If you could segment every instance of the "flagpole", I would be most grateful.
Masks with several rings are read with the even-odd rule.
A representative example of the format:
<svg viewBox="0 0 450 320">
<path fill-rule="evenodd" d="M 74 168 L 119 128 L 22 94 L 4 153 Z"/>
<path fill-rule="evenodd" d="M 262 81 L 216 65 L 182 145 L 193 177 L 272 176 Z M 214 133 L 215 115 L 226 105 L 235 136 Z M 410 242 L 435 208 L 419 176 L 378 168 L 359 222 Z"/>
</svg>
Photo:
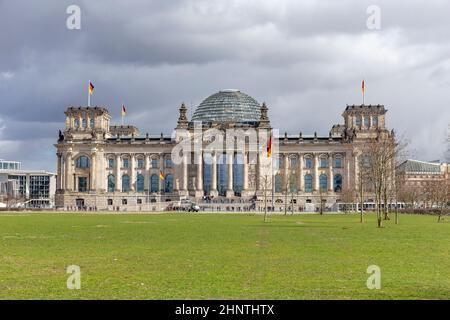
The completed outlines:
<svg viewBox="0 0 450 320">
<path fill-rule="evenodd" d="M 365 103 L 365 80 L 363 80 L 362 92 L 363 100 L 363 106 Z"/>
<path fill-rule="evenodd" d="M 88 107 L 90 107 L 90 94 L 91 96 L 90 91 L 90 83 L 91 83 L 89 79 L 88 88 Z"/>
</svg>

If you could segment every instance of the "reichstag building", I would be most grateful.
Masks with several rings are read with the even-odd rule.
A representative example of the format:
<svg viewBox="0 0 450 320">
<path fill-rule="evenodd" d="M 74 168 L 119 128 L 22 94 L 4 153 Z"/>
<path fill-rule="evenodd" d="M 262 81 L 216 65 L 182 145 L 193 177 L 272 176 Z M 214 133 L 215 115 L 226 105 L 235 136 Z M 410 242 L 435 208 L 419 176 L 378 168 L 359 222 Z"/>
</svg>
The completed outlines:
<svg viewBox="0 0 450 320">
<path fill-rule="evenodd" d="M 225 206 L 241 210 L 253 209 L 261 210 L 265 202 L 279 210 L 287 203 L 296 211 L 316 207 L 321 202 L 330 208 L 341 201 L 344 190 L 356 190 L 360 159 L 364 142 L 381 131 L 389 132 L 385 127 L 385 109 L 383 105 L 347 105 L 342 112 L 343 123 L 332 125 L 327 136 L 301 134 L 300 127 L 296 135 L 278 134 L 271 126 L 267 106 L 241 91 L 228 89 L 217 92 L 203 100 L 189 120 L 184 103 L 178 108 L 179 116 L 173 134 L 169 136 L 143 133 L 133 125 L 112 125 L 110 112 L 104 107 L 70 107 L 65 111 L 66 118 L 65 129 L 60 133 L 57 145 L 57 188 L 55 200 L 57 208 L 69 210 L 80 208 L 95 210 L 165 210 L 185 199 L 195 201 L 205 209 L 217 210 Z M 230 129 L 237 138 L 230 143 L 227 136 Z M 222 132 L 225 138 L 218 137 Z"/>
</svg>

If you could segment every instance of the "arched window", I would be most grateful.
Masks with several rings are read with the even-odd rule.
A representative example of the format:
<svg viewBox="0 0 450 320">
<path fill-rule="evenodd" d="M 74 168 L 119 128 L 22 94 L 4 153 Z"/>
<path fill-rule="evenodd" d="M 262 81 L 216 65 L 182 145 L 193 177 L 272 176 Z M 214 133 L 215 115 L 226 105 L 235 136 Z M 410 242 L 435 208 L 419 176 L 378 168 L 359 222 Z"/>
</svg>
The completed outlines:
<svg viewBox="0 0 450 320">
<path fill-rule="evenodd" d="M 165 191 L 166 193 L 170 193 L 173 192 L 173 176 L 169 174 L 165 178 Z"/>
<path fill-rule="evenodd" d="M 114 168 L 115 164 L 115 159 L 113 158 L 109 158 L 108 161 L 108 168 Z"/>
<path fill-rule="evenodd" d="M 94 129 L 95 125 L 95 119 L 91 118 L 90 121 L 90 128 L 93 129 Z"/>
<path fill-rule="evenodd" d="M 115 176 L 111 174 L 109 175 L 108 176 L 108 192 L 114 192 L 115 190 Z"/>
<path fill-rule="evenodd" d="M 126 174 L 122 176 L 122 192 L 129 192 L 130 190 L 130 179 L 129 175 L 126 175 Z"/>
<path fill-rule="evenodd" d="M 136 187 L 136 191 L 139 192 L 144 192 L 144 176 L 142 174 L 138 174 L 137 176 Z"/>
<path fill-rule="evenodd" d="M 369 116 L 365 116 L 364 119 L 364 125 L 365 127 L 369 127 L 370 125 L 370 118 Z"/>
<path fill-rule="evenodd" d="M 80 122 L 78 118 L 76 119 L 74 119 L 74 125 L 77 129 L 80 125 Z"/>
<path fill-rule="evenodd" d="M 310 156 L 306 157 L 304 161 L 305 161 L 305 167 L 309 169 L 313 167 L 313 164 L 312 157 L 308 157 Z"/>
<path fill-rule="evenodd" d="M 145 159 L 143 158 L 138 158 L 137 161 L 137 168 L 139 169 L 143 169 L 145 166 Z"/>
<path fill-rule="evenodd" d="M 289 184 L 290 192 L 294 193 L 298 191 L 297 184 L 297 176 L 294 174 L 293 173 L 290 177 L 290 182 Z"/>
<path fill-rule="evenodd" d="M 129 167 L 129 160 L 128 158 L 124 158 L 123 160 L 122 158 L 122 167 L 126 169 L 130 168 Z"/>
<path fill-rule="evenodd" d="M 362 121 L 361 116 L 356 116 L 355 123 L 356 126 L 360 127 L 362 123 Z"/>
<path fill-rule="evenodd" d="M 295 157 L 291 157 L 290 160 L 290 166 L 293 170 L 294 169 L 297 167 L 298 159 Z"/>
<path fill-rule="evenodd" d="M 319 163 L 320 168 L 324 168 L 328 167 L 328 159 L 325 157 L 321 157 L 320 160 L 320 165 Z"/>
<path fill-rule="evenodd" d="M 151 176 L 151 182 L 150 180 L 151 186 L 151 192 L 153 193 L 157 193 L 159 190 L 159 177 L 155 174 Z"/>
<path fill-rule="evenodd" d="M 275 192 L 277 193 L 281 193 L 283 191 L 282 184 L 282 179 L 281 175 L 277 174 L 275 177 Z"/>
<path fill-rule="evenodd" d="M 334 192 L 338 192 L 342 191 L 343 180 L 342 175 L 338 174 L 337 173 L 334 177 Z"/>
<path fill-rule="evenodd" d="M 339 156 L 335 158 L 335 168 L 342 168 L 342 158 Z"/>
<path fill-rule="evenodd" d="M 304 177 L 305 188 L 305 192 L 312 192 L 313 188 L 313 180 L 312 175 L 308 174 Z"/>
<path fill-rule="evenodd" d="M 85 128 L 87 127 L 87 122 L 86 118 L 83 118 L 82 121 L 82 127 Z"/>
<path fill-rule="evenodd" d="M 326 191 L 327 189 L 327 175 L 325 174 L 321 174 L 319 177 L 319 182 L 320 190 L 322 191 Z"/>
<path fill-rule="evenodd" d="M 79 168 L 88 168 L 90 167 L 89 158 L 86 156 L 81 156 L 77 158 L 76 163 L 76 167 Z"/>
</svg>

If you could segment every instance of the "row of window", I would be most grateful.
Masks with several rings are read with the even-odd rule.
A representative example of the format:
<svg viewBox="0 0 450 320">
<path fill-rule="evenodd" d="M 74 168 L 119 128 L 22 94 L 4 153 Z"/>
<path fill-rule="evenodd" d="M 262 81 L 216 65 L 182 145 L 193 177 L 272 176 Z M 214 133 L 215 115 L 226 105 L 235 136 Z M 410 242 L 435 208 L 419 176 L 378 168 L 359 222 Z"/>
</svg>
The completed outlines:
<svg viewBox="0 0 450 320">
<path fill-rule="evenodd" d="M 343 177 L 339 174 L 335 174 L 333 181 L 333 192 L 341 192 L 343 185 Z M 304 177 L 304 192 L 313 192 L 313 176 L 310 174 L 306 174 Z M 322 192 L 328 190 L 328 176 L 325 174 L 321 174 L 319 177 L 319 187 Z M 282 177 L 281 175 L 275 175 L 275 192 L 280 193 L 284 190 L 283 186 Z M 298 190 L 296 180 L 296 176 L 291 176 L 289 186 L 290 192 L 297 192 Z"/>
<path fill-rule="evenodd" d="M 355 121 L 355 125 L 361 127 L 363 122 L 364 124 L 364 126 L 367 127 L 371 126 L 371 125 L 375 127 L 378 126 L 378 116 L 371 116 L 373 117 L 367 116 L 363 116 L 365 117 L 360 116 L 356 116 Z M 370 118 L 372 118 L 372 124 L 370 124 Z"/>
<path fill-rule="evenodd" d="M 81 128 L 79 127 L 86 128 L 87 128 L 87 119 L 85 118 L 83 118 L 81 122 L 81 127 L 80 124 L 80 120 L 77 118 L 75 118 L 74 121 L 74 127 L 77 128 Z M 95 121 L 92 117 L 89 121 L 89 126 L 92 130 L 95 126 Z"/>
<path fill-rule="evenodd" d="M 145 160 L 141 158 L 137 158 L 137 168 L 142 170 L 145 166 Z M 126 158 L 122 158 L 122 168 L 129 168 L 130 166 L 130 159 Z M 109 158 L 108 161 L 108 168 L 113 168 L 116 166 L 116 162 L 114 158 Z M 158 168 L 158 160 L 156 159 L 151 159 L 151 168 Z M 166 159 L 165 162 L 165 166 L 166 168 L 170 168 L 174 165 L 173 164 L 171 159 Z"/>
<path fill-rule="evenodd" d="M 90 159 L 86 156 L 81 156 L 76 159 L 76 167 L 79 168 L 90 168 Z M 122 158 L 122 168 L 126 169 L 130 168 L 130 159 L 126 158 Z M 142 169 L 145 167 L 145 163 L 144 159 L 140 158 L 138 159 L 137 160 L 137 168 Z M 109 158 L 108 161 L 108 168 L 114 168 L 116 164 L 114 163 L 116 162 L 114 158 Z M 165 163 L 165 167 L 170 169 L 173 165 L 173 164 L 171 159 L 166 159 Z M 158 168 L 158 160 L 156 159 L 152 159 L 151 166 L 153 168 Z"/>
<path fill-rule="evenodd" d="M 152 175 L 150 178 L 150 192 L 154 193 L 160 191 L 159 185 L 160 177 L 157 175 Z M 126 175 L 122 175 L 122 179 L 121 192 L 127 192 L 131 191 L 131 181 L 130 176 L 125 174 Z M 164 191 L 168 193 L 173 192 L 173 176 L 169 174 L 165 176 L 164 183 Z M 136 192 L 145 192 L 144 183 L 145 179 L 142 174 L 138 174 L 136 180 Z M 114 175 L 110 174 L 107 179 L 108 179 L 108 192 L 114 192 L 116 189 L 116 180 Z"/>
<path fill-rule="evenodd" d="M 304 159 L 304 167 L 309 169 L 313 168 L 313 157 L 311 156 L 306 156 Z M 320 159 L 319 157 L 319 168 L 327 168 L 329 164 L 329 159 L 325 157 L 321 157 Z M 343 168 L 343 159 L 339 157 L 338 157 L 334 159 L 334 167 L 337 168 Z M 292 168 L 296 168 L 298 164 L 298 159 L 296 158 L 290 158 L 290 167 Z M 280 163 L 278 158 L 275 161 L 275 167 L 278 168 L 280 167 Z"/>
<path fill-rule="evenodd" d="M 76 159 L 76 168 L 90 168 L 90 159 L 86 156 L 81 156 Z M 305 157 L 304 162 L 304 168 L 313 168 L 313 157 Z M 319 168 L 328 168 L 328 158 L 322 157 L 319 160 Z M 334 168 L 343 168 L 343 163 L 342 158 L 334 158 Z M 126 158 L 122 158 L 122 168 L 126 169 L 130 168 L 130 159 Z M 141 158 L 137 158 L 137 168 L 142 169 L 145 167 L 145 160 Z M 297 168 L 298 159 L 296 158 L 290 158 L 290 168 Z M 108 158 L 108 168 L 114 168 L 116 165 L 116 160 L 113 158 Z M 169 168 L 173 167 L 172 159 L 165 159 L 165 167 Z M 158 168 L 158 159 L 151 159 L 151 168 Z M 274 165 L 279 168 L 279 159 L 276 159 L 277 163 Z"/>
</svg>

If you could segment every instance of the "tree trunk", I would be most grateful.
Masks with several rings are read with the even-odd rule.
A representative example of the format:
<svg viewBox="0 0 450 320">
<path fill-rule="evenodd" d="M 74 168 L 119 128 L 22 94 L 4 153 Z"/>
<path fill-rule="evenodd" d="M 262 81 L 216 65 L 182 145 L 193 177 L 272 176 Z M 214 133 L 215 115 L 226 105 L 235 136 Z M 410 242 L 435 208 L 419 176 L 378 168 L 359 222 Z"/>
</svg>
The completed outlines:
<svg viewBox="0 0 450 320">
<path fill-rule="evenodd" d="M 395 224 L 399 224 L 399 215 L 398 208 L 398 204 L 396 201 L 395 214 Z"/>
</svg>

